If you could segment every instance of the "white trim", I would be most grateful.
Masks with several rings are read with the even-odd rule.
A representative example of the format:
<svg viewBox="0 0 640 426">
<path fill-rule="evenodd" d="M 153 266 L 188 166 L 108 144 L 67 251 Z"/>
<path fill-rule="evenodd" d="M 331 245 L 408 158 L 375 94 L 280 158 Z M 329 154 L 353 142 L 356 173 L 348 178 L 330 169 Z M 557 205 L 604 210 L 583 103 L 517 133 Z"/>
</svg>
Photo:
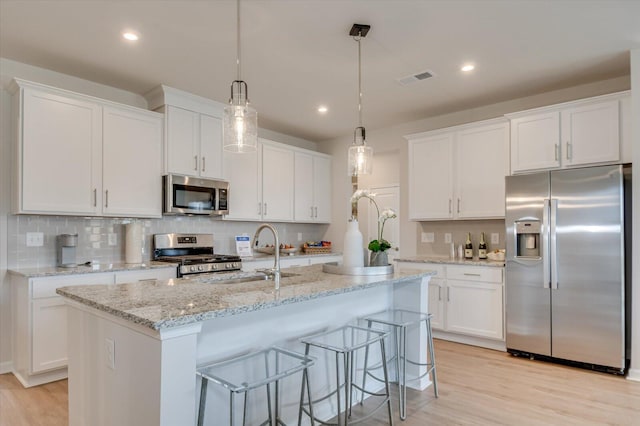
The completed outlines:
<svg viewBox="0 0 640 426">
<path fill-rule="evenodd" d="M 632 381 L 640 382 L 640 369 L 629 369 L 627 374 L 626 379 Z"/>
<path fill-rule="evenodd" d="M 629 90 L 619 92 L 586 98 L 576 100 L 552 105 L 529 109 L 505 114 L 505 117 L 512 119 L 521 116 L 530 115 L 534 113 L 555 111 L 571 107 L 579 106 L 583 104 L 587 104 L 594 103 L 617 100 L 620 100 L 631 95 L 631 91 Z"/>
<path fill-rule="evenodd" d="M 37 386 L 55 381 L 66 379 L 68 376 L 68 372 L 66 367 L 63 368 L 40 374 L 23 377 L 19 372 L 15 371 L 12 372 L 18 381 L 26 388 Z"/>
<path fill-rule="evenodd" d="M 11 361 L 3 361 L 5 362 L 0 362 L 0 374 L 2 374 L 11 373 L 13 368 L 13 362 Z"/>
<path fill-rule="evenodd" d="M 459 131 L 480 126 L 501 125 L 508 122 L 507 118 L 502 116 L 496 118 L 485 120 L 479 121 L 475 121 L 463 124 L 442 128 L 435 129 L 423 132 L 405 135 L 402 137 L 408 141 L 437 135 L 441 133 L 447 133 L 453 131 Z"/>
<path fill-rule="evenodd" d="M 463 335 L 436 330 L 433 330 L 433 338 L 449 341 L 476 346 L 499 351 L 506 352 L 506 345 L 505 341 L 488 339 Z"/>
</svg>

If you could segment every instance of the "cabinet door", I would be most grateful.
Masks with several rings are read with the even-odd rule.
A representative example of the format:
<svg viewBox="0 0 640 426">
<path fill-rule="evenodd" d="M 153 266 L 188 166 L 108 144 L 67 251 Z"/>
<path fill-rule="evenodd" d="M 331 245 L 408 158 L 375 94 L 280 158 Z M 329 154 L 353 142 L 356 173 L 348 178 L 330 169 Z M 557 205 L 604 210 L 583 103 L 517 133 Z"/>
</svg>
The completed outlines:
<svg viewBox="0 0 640 426">
<path fill-rule="evenodd" d="M 432 314 L 431 324 L 433 329 L 443 330 L 444 326 L 444 308 L 445 306 L 443 296 L 446 289 L 444 280 L 433 278 L 432 277 L 429 283 L 428 308 L 428 313 Z"/>
<path fill-rule="evenodd" d="M 447 278 L 446 331 L 455 332 L 475 336 L 498 339 L 503 339 L 503 288 L 501 284 L 456 280 Z"/>
<path fill-rule="evenodd" d="M 229 203 L 229 214 L 224 217 L 224 219 L 235 220 L 260 220 L 262 216 L 262 196 L 261 177 L 262 173 L 261 156 L 261 145 L 259 141 L 257 151 L 252 153 L 243 153 L 241 154 L 223 151 L 223 170 L 225 180 L 229 181 L 229 191 L 228 195 Z"/>
<path fill-rule="evenodd" d="M 453 219 L 453 201 L 452 197 L 453 185 L 452 161 L 453 147 L 453 137 L 452 133 L 448 133 L 422 139 L 409 141 L 409 219 L 416 220 Z"/>
<path fill-rule="evenodd" d="M 103 115 L 103 189 L 102 210 L 105 216 L 125 216 L 160 217 L 162 210 L 162 119 L 160 115 L 110 107 L 105 107 Z"/>
<path fill-rule="evenodd" d="M 32 305 L 33 312 L 32 355 L 32 362 L 31 369 L 33 373 L 41 372 L 57 368 L 64 367 L 67 365 L 67 310 L 63 297 L 56 296 L 49 298 L 33 300 Z"/>
<path fill-rule="evenodd" d="M 115 273 L 115 284 L 130 283 L 134 283 L 139 281 L 154 280 L 166 280 L 176 278 L 177 272 L 176 267 L 172 267 L 168 268 L 156 268 L 143 270 L 125 271 L 119 271 Z"/>
<path fill-rule="evenodd" d="M 199 171 L 199 114 L 195 112 L 172 106 L 167 106 L 166 114 L 167 124 L 167 162 L 168 172 L 193 176 L 197 176 Z"/>
<path fill-rule="evenodd" d="M 526 171 L 556 168 L 560 167 L 560 113 L 556 111 L 537 114 L 529 116 L 511 119 L 511 173 Z"/>
<path fill-rule="evenodd" d="M 505 177 L 508 173 L 508 148 L 509 138 L 508 123 L 502 123 L 464 130 L 456 133 L 456 187 L 455 212 L 457 218 L 494 218 L 505 217 Z"/>
<path fill-rule="evenodd" d="M 331 177 L 331 159 L 319 156 L 314 156 L 313 160 L 313 183 L 314 205 L 314 217 L 316 222 L 331 223 L 332 204 Z"/>
<path fill-rule="evenodd" d="M 294 166 L 294 154 L 293 150 L 264 143 L 262 147 L 262 173 L 263 209 L 262 214 L 264 220 L 290 221 L 293 220 Z"/>
<path fill-rule="evenodd" d="M 204 114 L 200 114 L 200 130 L 199 134 L 200 146 L 200 176 L 210 178 L 222 178 L 222 128 L 221 119 Z"/>
<path fill-rule="evenodd" d="M 563 163 L 567 166 L 576 166 L 606 162 L 616 162 L 620 160 L 619 111 L 619 101 L 604 102 L 572 108 L 562 111 L 562 122 Z"/>
<path fill-rule="evenodd" d="M 16 208 L 18 212 L 94 215 L 99 208 L 101 173 L 101 108 L 97 104 L 87 101 L 69 98 L 31 89 L 24 89 L 22 93 L 21 124 L 18 130 L 22 132 L 18 147 L 20 172 L 19 178 L 19 204 Z"/>
<path fill-rule="evenodd" d="M 315 222 L 314 199 L 314 181 L 315 177 L 314 168 L 314 159 L 311 154 L 296 152 L 294 159 L 294 218 L 296 222 Z"/>
</svg>

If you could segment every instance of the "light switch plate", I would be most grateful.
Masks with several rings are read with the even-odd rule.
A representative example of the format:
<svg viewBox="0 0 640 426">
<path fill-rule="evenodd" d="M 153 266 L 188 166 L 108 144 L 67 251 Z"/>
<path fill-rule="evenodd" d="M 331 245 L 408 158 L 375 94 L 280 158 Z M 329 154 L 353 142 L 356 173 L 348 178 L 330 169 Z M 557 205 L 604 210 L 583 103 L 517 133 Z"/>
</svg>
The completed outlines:
<svg viewBox="0 0 640 426">
<path fill-rule="evenodd" d="M 297 241 L 302 241 L 302 233 L 298 232 L 300 233 L 297 233 Z"/>
<path fill-rule="evenodd" d="M 444 236 L 444 243 L 451 243 L 452 241 L 452 234 L 450 233 L 445 233 Z"/>
<path fill-rule="evenodd" d="M 39 247 L 43 246 L 44 237 L 42 232 L 27 232 L 26 235 L 26 246 L 29 247 Z"/>
<path fill-rule="evenodd" d="M 499 233 L 491 233 L 491 244 L 499 244 L 500 242 Z"/>
</svg>

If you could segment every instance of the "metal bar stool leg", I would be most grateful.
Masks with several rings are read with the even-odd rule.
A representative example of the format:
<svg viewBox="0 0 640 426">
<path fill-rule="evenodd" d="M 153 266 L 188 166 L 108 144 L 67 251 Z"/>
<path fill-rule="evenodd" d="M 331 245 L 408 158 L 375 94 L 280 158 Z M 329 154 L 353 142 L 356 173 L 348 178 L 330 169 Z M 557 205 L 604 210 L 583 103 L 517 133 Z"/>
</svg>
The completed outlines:
<svg viewBox="0 0 640 426">
<path fill-rule="evenodd" d="M 398 363 L 400 363 L 400 358 L 401 356 L 402 368 L 401 366 L 402 374 L 400 381 L 399 379 L 400 403 L 400 416 L 401 420 L 406 420 L 406 370 L 407 366 L 406 357 L 407 333 L 407 327 L 403 325 L 400 329 L 400 353 L 398 356 Z"/>
<path fill-rule="evenodd" d="M 388 377 L 388 372 L 386 360 L 385 346 L 383 337 L 380 341 L 381 350 L 381 354 L 385 384 L 385 389 L 387 401 L 389 421 L 389 425 L 393 426 L 392 404 L 390 394 L 389 382 Z"/>
<path fill-rule="evenodd" d="M 366 380 L 368 372 L 367 368 L 368 364 L 369 349 L 369 345 L 367 345 L 365 349 L 365 353 L 364 362 L 363 372 L 362 389 L 366 389 Z M 363 403 L 365 393 L 361 392 L 360 406 L 364 404 Z M 367 328 L 370 329 L 372 325 L 372 321 L 367 321 Z"/>
<path fill-rule="evenodd" d="M 201 386 L 200 399 L 198 413 L 197 426 L 202 426 L 204 417 L 204 408 L 206 404 L 206 400 L 207 390 L 208 379 L 202 377 Z"/>
<path fill-rule="evenodd" d="M 427 333 L 428 341 L 429 363 L 430 364 L 428 368 L 431 370 L 431 376 L 433 384 L 434 390 L 434 394 L 436 398 L 438 397 L 437 378 L 436 365 L 435 358 L 435 354 L 431 324 L 431 317 L 429 316 L 426 320 Z"/>
<path fill-rule="evenodd" d="M 341 414 L 341 406 L 340 401 L 341 403 L 340 390 L 340 374 L 339 369 L 340 363 L 339 358 L 339 354 L 337 351 L 335 355 L 336 361 L 336 381 L 337 409 L 338 412 L 337 417 L 337 424 L 340 425 L 341 423 L 340 418 L 341 420 L 340 412 Z"/>
</svg>

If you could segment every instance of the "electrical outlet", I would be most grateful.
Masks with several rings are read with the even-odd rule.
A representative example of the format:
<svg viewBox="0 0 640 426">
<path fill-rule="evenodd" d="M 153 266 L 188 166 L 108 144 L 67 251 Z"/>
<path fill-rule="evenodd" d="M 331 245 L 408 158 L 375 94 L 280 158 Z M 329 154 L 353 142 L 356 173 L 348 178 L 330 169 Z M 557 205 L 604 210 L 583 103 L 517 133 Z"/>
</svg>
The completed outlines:
<svg viewBox="0 0 640 426">
<path fill-rule="evenodd" d="M 421 237 L 421 242 L 426 243 L 433 243 L 434 241 L 434 233 L 431 232 L 429 233 L 422 232 Z"/>
<path fill-rule="evenodd" d="M 107 367 L 113 370 L 115 370 L 115 344 L 113 340 L 111 339 L 106 338 L 105 341 L 105 362 Z"/>
<path fill-rule="evenodd" d="M 109 233 L 108 236 L 108 245 L 111 246 L 116 246 L 117 244 L 117 234 L 113 233 Z"/>
<path fill-rule="evenodd" d="M 500 242 L 499 233 L 491 233 L 491 244 L 499 244 Z"/>
<path fill-rule="evenodd" d="M 445 233 L 444 236 L 444 242 L 447 243 L 451 243 L 452 241 L 452 234 L 450 233 Z"/>
<path fill-rule="evenodd" d="M 298 242 L 302 241 L 302 233 L 297 233 L 297 240 Z"/>
<path fill-rule="evenodd" d="M 29 247 L 39 247 L 43 246 L 44 237 L 42 232 L 27 232 L 26 235 L 26 246 Z"/>
</svg>

